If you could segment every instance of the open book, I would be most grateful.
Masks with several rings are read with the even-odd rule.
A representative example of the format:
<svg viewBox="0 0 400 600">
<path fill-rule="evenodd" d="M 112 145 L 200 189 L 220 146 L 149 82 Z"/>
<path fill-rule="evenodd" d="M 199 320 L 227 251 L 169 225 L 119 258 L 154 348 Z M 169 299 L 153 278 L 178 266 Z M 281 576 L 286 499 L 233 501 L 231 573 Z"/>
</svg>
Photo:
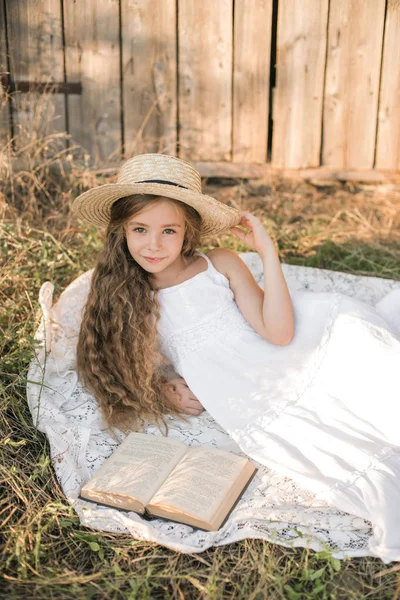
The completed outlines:
<svg viewBox="0 0 400 600">
<path fill-rule="evenodd" d="M 204 446 L 192 447 L 174 439 L 133 432 L 129 434 L 117 449 L 83 487 L 80 493 L 81 498 L 105 505 L 129 510 L 152 517 L 161 517 L 208 530 L 217 530 L 224 521 L 256 471 L 250 461 L 232 453 Z"/>
</svg>

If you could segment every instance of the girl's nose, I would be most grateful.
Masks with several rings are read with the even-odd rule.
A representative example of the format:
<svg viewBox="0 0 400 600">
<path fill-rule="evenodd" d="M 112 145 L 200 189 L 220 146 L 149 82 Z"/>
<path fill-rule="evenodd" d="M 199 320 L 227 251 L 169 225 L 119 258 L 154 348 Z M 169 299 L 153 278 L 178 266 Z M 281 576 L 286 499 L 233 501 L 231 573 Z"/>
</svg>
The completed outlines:
<svg viewBox="0 0 400 600">
<path fill-rule="evenodd" d="M 161 236 L 158 234 L 153 234 L 155 235 L 150 235 L 148 239 L 148 245 L 149 249 L 153 249 L 152 250 L 160 248 L 162 244 L 161 241 Z"/>
</svg>

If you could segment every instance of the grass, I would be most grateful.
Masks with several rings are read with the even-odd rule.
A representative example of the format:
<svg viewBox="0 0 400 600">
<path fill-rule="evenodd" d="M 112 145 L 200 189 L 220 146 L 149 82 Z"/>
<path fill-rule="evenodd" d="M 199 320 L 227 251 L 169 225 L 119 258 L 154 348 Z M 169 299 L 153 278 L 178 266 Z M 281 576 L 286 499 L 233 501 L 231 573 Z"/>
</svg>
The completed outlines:
<svg viewBox="0 0 400 600">
<path fill-rule="evenodd" d="M 400 597 L 399 572 L 371 558 L 336 561 L 327 552 L 317 553 L 303 549 L 288 549 L 260 540 L 250 539 L 194 555 L 182 555 L 151 543 L 137 541 L 128 536 L 94 531 L 83 527 L 66 501 L 55 477 L 45 436 L 33 427 L 25 398 L 27 368 L 33 354 L 33 337 L 39 318 L 37 297 L 40 286 L 46 279 L 54 282 L 57 296 L 68 283 L 91 266 L 102 242 L 96 230 L 76 221 L 67 208 L 72 198 L 87 187 L 104 182 L 105 178 L 89 169 L 79 157 L 79 148 L 62 152 L 63 138 L 51 137 L 31 154 L 32 140 L 28 139 L 24 149 L 18 151 L 20 158 L 28 162 L 28 169 L 14 172 L 6 160 L 12 150 L 5 149 L 3 167 L 8 172 L 0 196 L 5 202 L 1 224 L 1 356 L 0 409 L 2 413 L 0 439 L 0 513 L 3 557 L 0 590 L 1 596 L 11 599 L 144 599 L 149 598 L 261 599 L 392 599 Z M 247 209 L 260 216 L 275 242 L 283 262 L 384 277 L 400 280 L 400 191 L 385 187 L 354 187 L 328 182 L 321 189 L 311 182 L 265 181 L 208 181 L 204 190 L 241 209 Z M 220 245 L 242 251 L 246 248 L 230 234 L 207 240 L 203 250 Z M 67 157 L 70 169 L 62 177 L 60 160 Z"/>
</svg>

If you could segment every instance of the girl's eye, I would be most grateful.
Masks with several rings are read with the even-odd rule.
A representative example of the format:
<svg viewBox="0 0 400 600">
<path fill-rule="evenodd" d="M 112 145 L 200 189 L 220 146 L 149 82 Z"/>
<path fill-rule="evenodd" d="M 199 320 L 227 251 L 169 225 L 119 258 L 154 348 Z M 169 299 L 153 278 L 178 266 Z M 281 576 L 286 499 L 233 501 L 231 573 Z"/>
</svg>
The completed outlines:
<svg viewBox="0 0 400 600">
<path fill-rule="evenodd" d="M 142 227 L 137 227 L 132 231 L 136 232 L 141 233 L 145 231 L 146 230 Z M 168 232 L 168 236 L 169 235 L 176 233 L 176 231 L 168 228 L 169 229 L 165 229 L 164 232 Z"/>
</svg>

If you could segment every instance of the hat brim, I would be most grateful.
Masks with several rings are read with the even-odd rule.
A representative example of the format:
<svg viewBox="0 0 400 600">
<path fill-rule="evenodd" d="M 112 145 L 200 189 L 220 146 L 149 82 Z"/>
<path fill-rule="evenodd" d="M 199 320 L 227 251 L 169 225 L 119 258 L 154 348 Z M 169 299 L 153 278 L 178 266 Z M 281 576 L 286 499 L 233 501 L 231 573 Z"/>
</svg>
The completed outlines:
<svg viewBox="0 0 400 600">
<path fill-rule="evenodd" d="M 184 202 L 198 211 L 202 219 L 202 236 L 219 234 L 233 226 L 238 225 L 241 219 L 240 211 L 226 205 L 215 198 L 186 189 L 165 184 L 145 183 L 135 183 L 133 184 L 106 184 L 87 191 L 76 198 L 72 206 L 73 211 L 80 217 L 92 224 L 106 227 L 110 221 L 111 207 L 116 200 L 134 194 L 146 194 L 166 197 Z"/>
</svg>

